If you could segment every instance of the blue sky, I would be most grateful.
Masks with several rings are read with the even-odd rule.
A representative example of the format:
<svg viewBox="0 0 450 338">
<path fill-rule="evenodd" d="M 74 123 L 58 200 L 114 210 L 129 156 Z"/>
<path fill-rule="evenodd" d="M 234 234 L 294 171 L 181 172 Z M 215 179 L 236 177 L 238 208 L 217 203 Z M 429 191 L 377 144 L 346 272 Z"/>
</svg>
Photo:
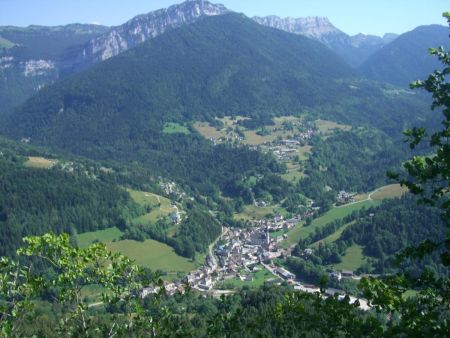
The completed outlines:
<svg viewBox="0 0 450 338">
<path fill-rule="evenodd" d="M 441 16 L 442 12 L 450 10 L 450 0 L 445 0 L 219 0 L 211 2 L 222 3 L 232 10 L 244 13 L 249 16 L 257 15 L 262 16 L 272 14 L 282 16 L 300 17 L 307 16 L 327 16 L 335 26 L 349 34 L 363 33 L 381 35 L 387 32 L 403 33 L 421 25 L 436 23 L 445 24 Z M 179 0 L 0 0 L 0 25 L 7 25 L 26 26 L 31 24 L 50 25 L 59 25 L 77 22 L 86 23 L 100 23 L 106 25 L 119 25 L 130 19 L 136 15 L 146 13 L 153 10 L 167 7 L 175 3 L 183 2 Z"/>
</svg>

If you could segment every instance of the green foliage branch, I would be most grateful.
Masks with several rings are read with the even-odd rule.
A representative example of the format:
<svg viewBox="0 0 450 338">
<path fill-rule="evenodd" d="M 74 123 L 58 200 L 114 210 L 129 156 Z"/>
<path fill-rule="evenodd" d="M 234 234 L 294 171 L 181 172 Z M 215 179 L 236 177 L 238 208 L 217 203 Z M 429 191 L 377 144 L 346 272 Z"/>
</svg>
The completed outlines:
<svg viewBox="0 0 450 338">
<path fill-rule="evenodd" d="M 378 312 L 388 314 L 389 318 L 395 315 L 400 319 L 394 324 L 392 319 L 384 334 L 386 336 L 446 336 L 450 330 L 449 320 L 450 316 L 450 283 L 448 277 L 440 278 L 425 269 L 419 278 L 412 278 L 405 274 L 398 274 L 382 279 L 371 278 L 362 280 L 359 286 L 371 304 Z M 389 176 L 398 180 L 403 185 L 408 187 L 412 193 L 419 195 L 423 202 L 434 205 L 438 205 L 443 211 L 443 216 L 446 226 L 450 228 L 450 146 L 449 142 L 450 134 L 450 85 L 448 78 L 450 71 L 450 51 L 446 51 L 443 47 L 429 49 L 430 54 L 436 56 L 443 65 L 443 69 L 434 71 L 426 80 L 412 83 L 411 88 L 421 88 L 432 94 L 432 110 L 440 109 L 444 117 L 442 124 L 443 128 L 430 134 L 423 128 L 414 128 L 404 131 L 412 150 L 423 142 L 427 142 L 433 152 L 432 156 L 415 156 L 404 164 L 408 178 L 402 178 L 397 174 L 390 172 Z M 420 259 L 437 250 L 441 250 L 441 261 L 444 266 L 450 266 L 450 234 L 448 233 L 443 241 L 436 239 L 428 239 L 415 247 L 410 247 L 397 256 L 398 263 L 408 259 Z M 411 289 L 419 290 L 415 297 L 405 297 L 405 292 Z M 444 13 L 443 16 L 450 22 L 450 13 Z"/>
<path fill-rule="evenodd" d="M 152 285 L 159 285 L 162 293 L 164 290 L 161 281 L 157 282 L 146 274 L 143 269 L 137 266 L 129 259 L 119 254 L 110 253 L 103 244 L 95 244 L 85 250 L 71 246 L 68 235 L 47 234 L 39 237 L 28 237 L 24 239 L 26 246 L 18 250 L 19 257 L 29 257 L 34 262 L 47 265 L 48 269 L 45 273 L 36 272 L 32 264 L 28 266 L 3 258 L 0 262 L 0 328 L 3 336 L 22 336 L 23 322 L 28 318 L 32 317 L 37 299 L 45 293 L 52 293 L 52 302 L 60 304 L 62 309 L 58 317 L 58 325 L 54 330 L 59 336 L 72 337 L 86 337 L 103 336 L 103 337 L 152 335 L 159 331 L 159 322 L 153 321 L 150 315 L 145 311 L 142 293 L 143 288 Z M 97 285 L 102 288 L 101 299 L 98 303 L 90 303 L 83 295 L 83 287 Z M 103 307 L 108 314 L 108 320 L 100 323 L 91 311 L 95 307 Z"/>
</svg>

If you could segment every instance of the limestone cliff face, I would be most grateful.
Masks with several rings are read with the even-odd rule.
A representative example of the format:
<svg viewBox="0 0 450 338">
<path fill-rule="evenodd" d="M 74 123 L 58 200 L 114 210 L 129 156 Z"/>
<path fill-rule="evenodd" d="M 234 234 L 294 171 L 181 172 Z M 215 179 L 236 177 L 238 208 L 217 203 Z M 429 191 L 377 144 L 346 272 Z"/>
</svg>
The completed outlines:
<svg viewBox="0 0 450 338">
<path fill-rule="evenodd" d="M 79 62 L 84 62 L 88 64 L 99 61 L 103 61 L 119 54 L 147 40 L 162 34 L 168 30 L 187 24 L 193 23 L 201 17 L 225 14 L 229 11 L 222 5 L 213 4 L 207 1 L 199 0 L 197 1 L 187 1 L 183 3 L 135 17 L 121 26 L 114 27 L 107 33 L 92 40 L 84 47 L 79 56 Z"/>
<path fill-rule="evenodd" d="M 268 16 L 266 17 L 255 17 L 252 19 L 262 25 L 305 36 L 316 40 L 325 44 L 334 51 L 349 64 L 355 67 L 362 63 L 372 54 L 397 37 L 395 34 L 387 34 L 383 37 L 362 34 L 358 34 L 354 36 L 350 36 L 340 30 L 333 25 L 328 18 L 324 17 L 286 18 L 282 18 L 275 16 Z"/>
<path fill-rule="evenodd" d="M 202 0 L 186 1 L 186 2 L 142 15 L 137 16 L 124 24 L 116 27 L 107 27 L 92 25 L 75 24 L 64 26 L 52 27 L 30 26 L 24 29 L 12 27 L 0 27 L 0 43 L 0 75 L 0 114 L 4 113 L 23 102 L 43 87 L 52 83 L 60 78 L 85 69 L 94 64 L 108 59 L 136 46 L 144 41 L 158 36 L 169 30 L 192 23 L 204 16 L 211 16 L 224 14 L 230 12 L 222 5 L 218 5 Z"/>
<path fill-rule="evenodd" d="M 284 18 L 282 18 L 275 16 L 269 16 L 265 17 L 254 17 L 253 20 L 265 26 L 271 27 L 286 31 L 291 33 L 303 35 L 317 40 L 326 43 L 330 36 L 340 37 L 346 39 L 350 38 L 347 35 L 338 29 L 330 22 L 328 18 L 324 17 Z"/>
</svg>

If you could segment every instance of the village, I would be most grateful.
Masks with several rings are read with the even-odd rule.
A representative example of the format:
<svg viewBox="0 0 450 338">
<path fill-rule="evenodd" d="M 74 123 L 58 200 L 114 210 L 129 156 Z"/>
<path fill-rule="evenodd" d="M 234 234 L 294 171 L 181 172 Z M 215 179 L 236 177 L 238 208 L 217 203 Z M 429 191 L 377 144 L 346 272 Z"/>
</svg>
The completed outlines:
<svg viewBox="0 0 450 338">
<path fill-rule="evenodd" d="M 213 292 L 214 286 L 220 282 L 233 278 L 241 278 L 242 280 L 251 278 L 250 273 L 262 266 L 270 271 L 279 283 L 283 279 L 293 284 L 296 276 L 283 268 L 274 266 L 270 263 L 273 259 L 290 256 L 293 248 L 285 249 L 281 248 L 278 244 L 283 240 L 283 236 L 274 237 L 270 236 L 271 232 L 290 229 L 294 226 L 301 220 L 301 216 L 296 216 L 286 221 L 280 214 L 270 220 L 262 220 L 254 221 L 251 227 L 243 229 L 232 229 L 224 227 L 218 244 L 214 251 L 211 245 L 210 251 L 206 258 L 204 265 L 197 270 L 191 272 L 186 276 L 182 282 L 174 283 L 167 283 L 165 286 L 166 293 L 170 295 L 175 293 L 184 291 L 184 286 L 187 285 L 193 289 L 202 292 Z M 158 292 L 160 288 L 155 287 L 143 289 L 142 297 Z"/>
<path fill-rule="evenodd" d="M 225 281 L 238 278 L 243 281 L 251 282 L 253 273 L 264 268 L 272 274 L 273 278 L 266 281 L 268 283 L 280 284 L 284 281 L 298 291 L 312 293 L 321 291 L 317 286 L 303 284 L 297 280 L 295 275 L 284 268 L 273 263 L 278 258 L 286 258 L 291 256 L 295 245 L 288 248 L 282 248 L 280 244 L 286 237 L 286 235 L 276 236 L 271 236 L 272 233 L 289 230 L 301 221 L 301 215 L 296 215 L 288 220 L 279 214 L 270 219 L 252 221 L 249 228 L 242 229 L 238 228 L 234 229 L 223 227 L 222 234 L 216 243 L 212 244 L 203 266 L 189 273 L 182 281 L 165 283 L 164 290 L 166 294 L 171 295 L 178 293 L 184 293 L 187 287 L 202 293 L 216 296 L 235 293 L 231 290 L 222 290 L 216 286 Z M 340 281 L 343 278 L 355 278 L 352 271 L 332 272 L 329 276 Z M 141 296 L 144 297 L 161 291 L 161 287 L 150 287 L 143 290 Z M 342 291 L 334 289 L 327 289 L 325 294 L 329 296 L 339 292 L 341 299 L 344 295 Z M 312 249 L 305 249 L 302 255 L 307 256 L 312 254 Z M 361 307 L 368 310 L 367 305 L 363 300 Z M 355 297 L 350 297 L 352 302 L 356 301 Z"/>
</svg>

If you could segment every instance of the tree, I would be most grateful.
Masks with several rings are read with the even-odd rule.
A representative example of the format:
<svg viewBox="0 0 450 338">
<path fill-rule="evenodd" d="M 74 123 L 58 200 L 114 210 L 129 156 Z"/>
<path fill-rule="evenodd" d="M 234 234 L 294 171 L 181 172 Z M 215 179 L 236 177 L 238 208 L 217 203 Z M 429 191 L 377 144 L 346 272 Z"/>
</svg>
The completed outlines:
<svg viewBox="0 0 450 338">
<path fill-rule="evenodd" d="M 29 257 L 41 267 L 38 271 L 43 271 L 42 267 L 46 267 L 46 272 L 39 272 L 30 265 L 19 264 L 3 257 L 0 262 L 0 328 L 2 337 L 23 336 L 24 323 L 27 317 L 32 317 L 36 298 L 45 294 L 51 294 L 53 302 L 61 304 L 62 309 L 55 321 L 59 325 L 51 330 L 53 335 L 82 337 L 99 336 L 107 337 L 120 336 L 140 336 L 158 332 L 158 325 L 144 310 L 141 292 L 144 287 L 154 284 L 154 280 L 148 278 L 148 273 L 120 254 L 111 254 L 103 244 L 96 244 L 86 249 L 81 249 L 71 246 L 68 235 L 47 234 L 39 237 L 28 237 L 24 239 L 26 246 L 18 251 L 19 258 Z M 83 288 L 90 285 L 102 286 L 101 301 L 90 305 L 82 293 Z M 100 323 L 89 310 L 95 307 L 103 307 L 107 309 L 120 307 L 120 313 L 108 313 L 106 321 Z"/>
<path fill-rule="evenodd" d="M 388 327 L 386 334 L 394 336 L 400 334 L 408 336 L 446 336 L 450 330 L 450 284 L 448 278 L 437 278 L 429 271 L 425 270 L 419 278 L 412 278 L 404 274 L 399 274 L 383 279 L 365 279 L 361 282 L 360 287 L 375 309 L 380 312 L 400 315 L 397 324 Z M 390 174 L 390 176 L 399 180 L 401 184 L 407 186 L 413 194 L 419 195 L 424 202 L 440 206 L 443 211 L 443 215 L 447 228 L 450 227 L 450 86 L 448 79 L 450 72 L 450 51 L 446 51 L 443 47 L 429 49 L 430 54 L 435 56 L 443 63 L 443 69 L 434 71 L 425 81 L 417 81 L 411 84 L 411 88 L 421 88 L 432 94 L 432 110 L 441 109 L 444 117 L 442 123 L 443 128 L 430 134 L 423 128 L 412 128 L 405 132 L 412 149 L 416 148 L 421 142 L 427 142 L 433 152 L 431 156 L 416 156 L 404 164 L 404 166 L 410 178 L 400 178 L 398 174 Z M 397 263 L 407 259 L 420 259 L 436 250 L 440 250 L 442 263 L 445 267 L 450 265 L 450 234 L 448 233 L 443 241 L 427 240 L 416 247 L 409 248 L 397 256 Z M 413 288 L 420 291 L 413 299 L 404 297 L 405 291 Z M 443 14 L 450 26 L 450 13 Z"/>
</svg>

